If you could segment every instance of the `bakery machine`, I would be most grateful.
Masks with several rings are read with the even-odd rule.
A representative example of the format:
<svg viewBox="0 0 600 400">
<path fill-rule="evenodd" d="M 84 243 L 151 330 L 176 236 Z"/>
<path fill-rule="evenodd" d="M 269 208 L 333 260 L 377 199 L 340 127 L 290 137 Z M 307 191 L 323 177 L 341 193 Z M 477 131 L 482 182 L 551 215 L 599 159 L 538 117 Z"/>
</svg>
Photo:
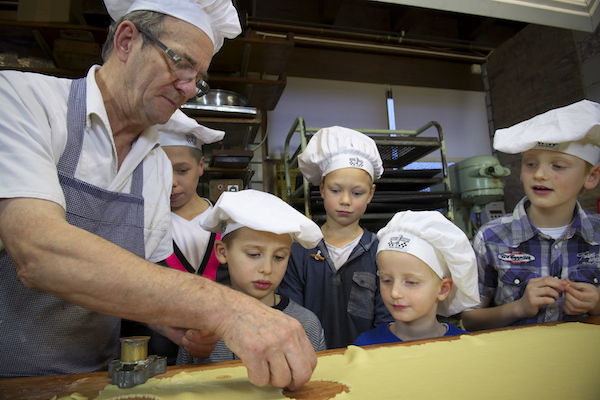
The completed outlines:
<svg viewBox="0 0 600 400">
<path fill-rule="evenodd" d="M 453 196 L 454 216 L 454 223 L 466 233 L 471 239 L 482 224 L 505 214 L 503 199 L 504 193 L 504 178 L 510 174 L 510 170 L 502 166 L 496 157 L 485 155 L 481 155 L 468 158 L 449 166 L 449 174 Z"/>
</svg>

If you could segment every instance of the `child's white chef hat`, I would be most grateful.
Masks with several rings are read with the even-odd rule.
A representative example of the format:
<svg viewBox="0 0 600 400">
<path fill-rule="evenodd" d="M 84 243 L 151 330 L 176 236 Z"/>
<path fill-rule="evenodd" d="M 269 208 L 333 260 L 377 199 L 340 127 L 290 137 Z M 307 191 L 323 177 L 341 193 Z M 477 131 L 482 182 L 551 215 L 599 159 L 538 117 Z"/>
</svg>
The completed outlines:
<svg viewBox="0 0 600 400">
<path fill-rule="evenodd" d="M 319 185 L 323 177 L 335 170 L 345 168 L 356 168 L 366 170 L 373 180 L 378 179 L 383 173 L 382 161 L 375 142 L 369 136 L 354 130 L 337 126 L 320 129 L 310 140 L 306 148 L 298 157 L 299 169 L 309 182 L 314 185 Z"/>
<path fill-rule="evenodd" d="M 277 234 L 288 234 L 305 248 L 315 248 L 323 236 L 321 230 L 314 222 L 299 212 L 281 199 L 269 193 L 249 189 L 236 192 L 223 192 L 213 207 L 200 215 L 199 222 L 201 227 L 208 231 L 226 234 L 242 227 L 247 227 L 255 230 L 269 232 Z"/>
<path fill-rule="evenodd" d="M 107 10 L 115 21 L 130 12 L 138 10 L 154 11 L 169 15 L 192 24 L 206 33 L 213 43 L 215 54 L 221 47 L 225 38 L 234 38 L 242 32 L 237 12 L 230 0 L 179 0 L 175 1 L 153 0 L 104 0 Z"/>
<path fill-rule="evenodd" d="M 475 255 L 467 236 L 455 225 L 440 213 L 436 211 L 403 211 L 395 214 L 385 227 L 378 231 L 377 235 L 379 240 L 377 252 L 390 250 L 408 253 L 418 258 L 428 265 L 440 278 L 453 278 L 453 288 L 449 296 L 442 302 L 438 303 L 438 314 L 445 316 L 451 316 L 479 304 L 478 277 L 478 271 Z"/>
<path fill-rule="evenodd" d="M 208 128 L 201 125 L 195 120 L 187 116 L 181 110 L 177 110 L 166 124 L 157 125 L 159 136 L 159 142 L 161 146 L 183 146 L 201 149 L 202 144 L 208 144 L 216 142 L 223 139 L 225 132 Z"/>
<path fill-rule="evenodd" d="M 511 154 L 523 152 L 534 148 L 539 149 L 558 151 L 578 157 L 593 165 L 600 163 L 600 104 L 587 100 L 582 100 L 567 106 L 551 110 L 508 128 L 496 130 L 494 138 L 494 149 Z"/>
</svg>

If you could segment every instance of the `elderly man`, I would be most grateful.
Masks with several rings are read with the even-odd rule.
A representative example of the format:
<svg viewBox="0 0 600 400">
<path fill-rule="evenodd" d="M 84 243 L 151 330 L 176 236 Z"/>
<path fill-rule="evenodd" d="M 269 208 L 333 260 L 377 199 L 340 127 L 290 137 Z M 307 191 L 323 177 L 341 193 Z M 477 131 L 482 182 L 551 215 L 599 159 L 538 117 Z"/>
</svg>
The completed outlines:
<svg viewBox="0 0 600 400">
<path fill-rule="evenodd" d="M 0 254 L 0 376 L 9 377 L 87 372 L 106 368 L 108 361 L 117 356 L 120 318 L 188 329 L 188 339 L 198 330 L 207 330 L 218 336 L 246 363 L 250 380 L 256 384 L 296 388 L 308 380 L 317 361 L 300 323 L 246 296 L 193 274 L 185 274 L 153 264 L 171 254 L 169 203 L 171 168 L 169 160 L 159 146 L 155 124 L 166 123 L 183 102 L 197 94 L 214 53 L 221 47 L 224 37 L 233 38 L 240 32 L 239 21 L 230 0 L 184 0 L 173 2 L 155 0 L 105 1 L 114 20 L 103 52 L 104 66 L 93 66 L 85 78 L 71 81 L 37 74 L 12 71 L 0 72 L 0 237 L 4 247 Z M 192 347 L 193 343 L 181 336 L 179 341 Z"/>
</svg>

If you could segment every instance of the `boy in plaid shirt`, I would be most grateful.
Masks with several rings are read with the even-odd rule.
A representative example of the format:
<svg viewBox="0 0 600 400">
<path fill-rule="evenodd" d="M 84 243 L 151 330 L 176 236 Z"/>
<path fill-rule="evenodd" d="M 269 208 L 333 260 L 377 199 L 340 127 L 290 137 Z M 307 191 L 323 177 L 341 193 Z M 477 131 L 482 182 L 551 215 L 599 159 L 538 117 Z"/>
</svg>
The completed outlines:
<svg viewBox="0 0 600 400">
<path fill-rule="evenodd" d="M 600 315 L 600 215 L 586 212 L 576 200 L 581 191 L 594 189 L 600 179 L 600 104 L 583 100 L 568 106 L 552 110 L 509 128 L 497 130 L 494 139 L 494 149 L 508 153 L 522 153 L 521 178 L 526 196 L 516 206 L 513 213 L 492 221 L 481 228 L 474 239 L 473 245 L 478 261 L 481 303 L 476 308 L 463 313 L 463 323 L 467 330 L 488 329 L 505 326 L 564 320 L 577 320 L 590 315 Z"/>
</svg>

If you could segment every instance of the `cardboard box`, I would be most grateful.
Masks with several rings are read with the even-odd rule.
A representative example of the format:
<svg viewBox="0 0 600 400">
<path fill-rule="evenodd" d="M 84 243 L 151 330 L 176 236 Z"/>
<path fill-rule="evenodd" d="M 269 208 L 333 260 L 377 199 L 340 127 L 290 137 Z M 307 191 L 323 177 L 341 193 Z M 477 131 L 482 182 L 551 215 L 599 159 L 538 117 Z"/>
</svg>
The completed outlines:
<svg viewBox="0 0 600 400">
<path fill-rule="evenodd" d="M 17 12 L 17 20 L 22 21 L 55 22 L 69 22 L 71 9 L 71 0 L 54 0 L 50 1 L 46 0 L 19 0 Z"/>
<path fill-rule="evenodd" d="M 229 191 L 234 192 L 238 191 L 243 190 L 243 179 L 214 179 L 209 181 L 209 198 L 213 203 L 217 201 L 222 192 Z"/>
</svg>

